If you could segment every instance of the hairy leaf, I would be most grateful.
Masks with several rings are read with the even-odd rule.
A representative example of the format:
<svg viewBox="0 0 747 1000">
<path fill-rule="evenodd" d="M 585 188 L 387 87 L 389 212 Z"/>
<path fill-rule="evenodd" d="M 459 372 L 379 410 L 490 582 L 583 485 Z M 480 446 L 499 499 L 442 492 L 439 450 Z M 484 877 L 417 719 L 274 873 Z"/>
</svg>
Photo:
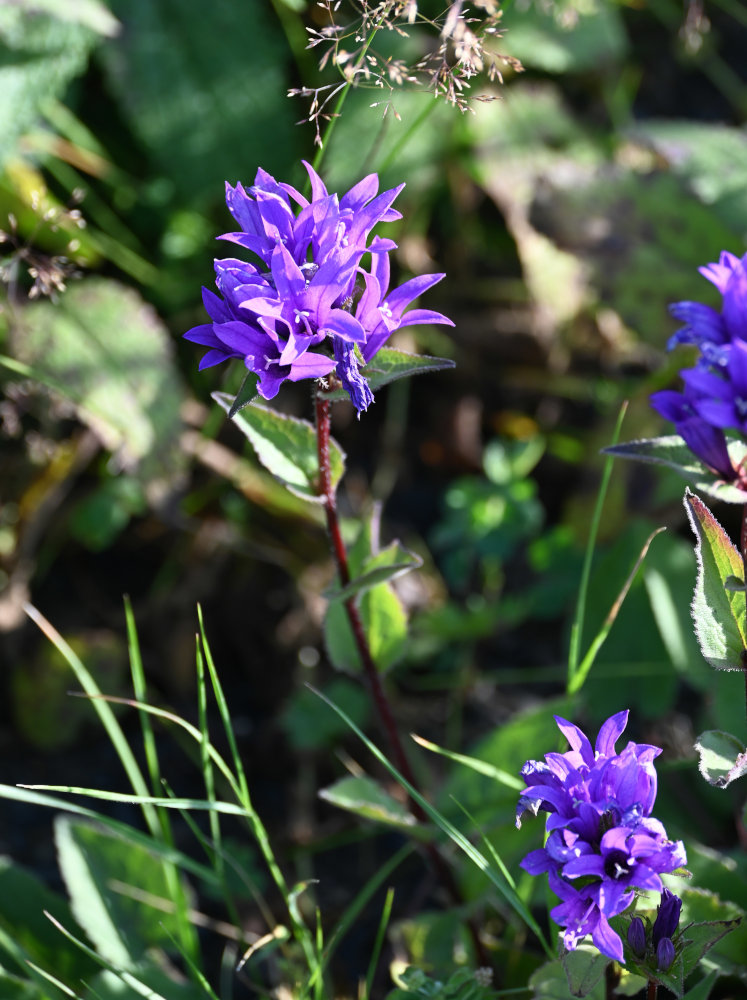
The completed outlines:
<svg viewBox="0 0 747 1000">
<path fill-rule="evenodd" d="M 717 479 L 714 473 L 695 457 L 681 437 L 674 435 L 650 439 L 643 439 L 624 443 L 604 449 L 605 453 L 618 457 L 663 465 L 671 468 L 688 480 L 701 492 L 721 501 L 745 505 L 747 494 L 733 485 Z M 728 442 L 729 455 L 736 467 L 747 455 L 747 446 L 744 442 L 733 440 Z"/>
<path fill-rule="evenodd" d="M 745 649 L 745 594 L 725 586 L 730 577 L 743 577 L 744 570 L 741 557 L 724 530 L 705 504 L 687 489 L 684 500 L 685 507 L 696 538 L 697 576 L 692 606 L 695 633 L 702 653 L 707 662 L 716 669 L 740 670 Z"/>
<path fill-rule="evenodd" d="M 711 730 L 699 735 L 694 746 L 699 755 L 699 769 L 701 774 L 710 784 L 723 789 L 747 772 L 747 750 L 736 737 L 723 731 Z"/>
<path fill-rule="evenodd" d="M 315 429 L 310 423 L 281 413 L 258 403 L 251 403 L 234 414 L 232 421 L 250 441 L 260 462 L 293 494 L 305 500 L 317 503 L 323 502 L 317 491 L 318 463 Z M 332 485 L 335 489 L 344 471 L 345 454 L 337 443 L 330 439 L 330 460 Z M 215 392 L 212 397 L 227 413 L 231 412 L 234 400 L 230 394 Z"/>
</svg>

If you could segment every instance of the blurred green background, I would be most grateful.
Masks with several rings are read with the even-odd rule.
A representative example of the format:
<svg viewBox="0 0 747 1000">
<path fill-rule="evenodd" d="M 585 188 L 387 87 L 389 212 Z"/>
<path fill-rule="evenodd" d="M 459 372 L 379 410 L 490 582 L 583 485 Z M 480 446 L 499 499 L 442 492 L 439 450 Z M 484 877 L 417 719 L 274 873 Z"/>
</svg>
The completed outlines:
<svg viewBox="0 0 747 1000">
<path fill-rule="evenodd" d="M 35 0 L 0 4 L 0 220 L 2 261 L 0 475 L 0 748 L 9 781 L 75 781 L 90 764 L 91 714 L 66 696 L 71 679 L 22 611 L 30 600 L 63 632 L 112 693 L 126 684 L 122 593 L 132 597 L 154 698 L 193 713 L 195 605 L 199 601 L 240 729 L 261 805 L 290 844 L 322 841 L 345 822 L 314 798 L 313 788 L 338 774 L 330 753 L 346 736 L 302 686 L 313 679 L 367 726 L 368 707 L 355 680 L 331 671 L 324 646 L 321 593 L 332 577 L 319 512 L 288 496 L 266 475 L 209 394 L 239 388 L 240 366 L 197 372 L 198 351 L 180 335 L 204 319 L 199 286 L 212 284 L 212 258 L 236 252 L 213 237 L 233 227 L 223 201 L 224 181 L 251 183 L 258 166 L 299 186 L 315 149 L 307 102 L 286 92 L 336 79 L 305 46 L 307 30 L 328 23 L 320 5 L 302 0 Z M 359 423 L 346 403 L 334 408 L 334 432 L 350 458 L 340 504 L 351 521 L 382 503 L 382 541 L 397 537 L 425 559 L 424 569 L 399 580 L 391 606 L 390 686 L 402 724 L 456 750 L 498 738 L 496 726 L 540 705 L 563 690 L 568 623 L 603 460 L 621 404 L 629 399 L 623 440 L 664 431 L 647 395 L 675 381 L 680 361 L 663 353 L 674 327 L 666 305 L 684 297 L 718 304 L 715 291 L 695 271 L 725 248 L 741 256 L 747 241 L 747 8 L 738 0 L 557 0 L 507 3 L 496 51 L 521 61 L 523 73 L 503 64 L 504 81 L 473 80 L 474 108 L 464 115 L 423 89 L 395 88 L 386 117 L 380 91 L 353 89 L 335 126 L 321 170 L 331 190 L 343 190 L 374 169 L 385 186 L 408 182 L 397 203 L 405 218 L 391 227 L 400 279 L 428 270 L 448 273 L 425 303 L 455 319 L 455 329 L 421 327 L 396 335 L 395 346 L 454 358 L 457 368 L 383 390 Z M 587 613 L 587 642 L 602 621 L 651 529 L 663 525 L 574 711 L 592 726 L 626 705 L 633 709 L 634 738 L 666 747 L 673 801 L 686 790 L 701 828 L 691 834 L 714 847 L 735 850 L 737 796 L 694 785 L 693 737 L 705 727 L 744 733 L 742 679 L 709 672 L 694 645 L 689 616 L 695 561 L 674 473 L 620 464 L 613 471 Z M 29 837 L 21 814 L 0 835 L 4 849 L 44 868 L 49 847 Z M 507 769 L 548 748 L 530 730 L 485 752 Z M 384 33 L 380 52 L 415 62 L 436 40 L 426 27 L 414 25 L 409 41 Z M 309 386 L 284 386 L 279 406 L 309 418 Z M 86 783 L 114 783 L 103 751 Z M 735 535 L 733 510 L 716 512 Z M 673 807 L 670 833 L 685 834 Z M 437 3 L 420 2 L 421 13 L 439 13 Z M 494 802 L 504 821 L 514 807 Z"/>
</svg>

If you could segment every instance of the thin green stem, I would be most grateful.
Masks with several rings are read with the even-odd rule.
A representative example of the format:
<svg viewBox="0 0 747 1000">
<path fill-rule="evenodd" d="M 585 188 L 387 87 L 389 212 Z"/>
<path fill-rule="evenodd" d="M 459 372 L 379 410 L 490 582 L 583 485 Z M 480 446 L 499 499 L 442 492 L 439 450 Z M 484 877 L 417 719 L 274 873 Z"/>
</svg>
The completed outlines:
<svg viewBox="0 0 747 1000">
<path fill-rule="evenodd" d="M 579 664 L 581 642 L 592 563 L 603 508 L 612 470 L 613 460 L 610 455 L 605 463 L 598 495 L 592 518 L 591 526 L 584 559 L 576 609 L 571 629 L 568 663 L 568 689 L 572 687 Z M 613 444 L 618 441 L 628 402 L 624 402 L 620 409 L 613 436 Z"/>
</svg>

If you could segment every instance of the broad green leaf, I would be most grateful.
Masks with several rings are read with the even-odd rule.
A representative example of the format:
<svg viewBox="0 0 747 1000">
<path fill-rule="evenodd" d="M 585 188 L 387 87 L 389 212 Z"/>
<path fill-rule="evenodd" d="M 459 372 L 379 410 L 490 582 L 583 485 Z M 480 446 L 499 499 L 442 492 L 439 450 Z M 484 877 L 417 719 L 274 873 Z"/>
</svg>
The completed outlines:
<svg viewBox="0 0 747 1000">
<path fill-rule="evenodd" d="M 618 62 L 624 57 L 627 47 L 625 28 L 616 6 L 603 1 L 595 3 L 574 5 L 574 18 L 563 17 L 568 7 L 563 4 L 546 5 L 538 3 L 513 5 L 507 9 L 502 25 L 507 31 L 502 50 L 517 58 L 526 66 L 552 73 L 583 72 Z"/>
<path fill-rule="evenodd" d="M 284 729 L 292 746 L 297 750 L 322 749 L 330 750 L 339 745 L 348 732 L 347 726 L 336 714 L 331 712 L 315 693 L 305 687 L 295 689 L 289 698 L 281 717 Z M 369 694 L 360 684 L 342 676 L 336 676 L 323 689 L 324 695 L 339 706 L 359 725 L 365 728 L 371 712 L 371 700 Z"/>
<path fill-rule="evenodd" d="M 296 160 L 302 134 L 294 125 L 301 111 L 286 98 L 288 48 L 281 24 L 266 3 L 237 6 L 234 0 L 212 0 L 208 9 L 200 0 L 183 0 L 175 8 L 169 0 L 112 0 L 112 13 L 122 21 L 124 31 L 100 51 L 108 85 L 132 131 L 182 204 L 221 199 L 225 180 L 251 184 L 260 165 L 283 180 L 294 180 L 279 173 Z M 234 227 L 226 212 L 226 229 Z M 303 181 L 300 166 L 295 182 Z"/>
<path fill-rule="evenodd" d="M 737 738 L 726 732 L 711 730 L 699 735 L 694 746 L 699 755 L 699 769 L 701 774 L 710 784 L 723 789 L 747 772 L 747 750 Z"/>
<path fill-rule="evenodd" d="M 85 26 L 101 35 L 112 37 L 117 34 L 121 26 L 108 9 L 102 0 L 21 0 L 19 6 L 32 9 L 34 13 L 43 12 L 64 21 Z"/>
<path fill-rule="evenodd" d="M 255 373 L 248 371 L 244 378 L 231 407 L 228 414 L 230 419 L 252 402 L 257 397 L 257 384 L 258 380 Z"/>
<path fill-rule="evenodd" d="M 380 583 L 362 593 L 356 601 L 371 654 L 378 671 L 386 671 L 398 661 L 403 653 L 407 637 L 407 617 L 401 602 L 389 583 Z M 325 645 L 332 664 L 338 669 L 360 672 L 362 665 L 343 603 L 335 600 L 328 607 L 324 625 Z"/>
<path fill-rule="evenodd" d="M 374 391 L 393 381 L 410 376 L 454 367 L 455 364 L 452 360 L 422 355 L 414 355 L 391 348 L 382 348 L 366 366 L 361 369 L 361 374 L 367 378 L 370 387 Z M 329 393 L 328 398 L 333 401 L 350 399 L 346 391 L 339 389 Z"/>
<path fill-rule="evenodd" d="M 685 993 L 682 1000 L 708 1000 L 711 991 L 719 975 L 719 969 L 714 969 L 709 972 L 707 976 Z"/>
<path fill-rule="evenodd" d="M 52 969 L 63 978 L 70 979 L 89 975 L 96 966 L 62 938 L 44 914 L 50 912 L 67 925 L 75 926 L 68 902 L 46 887 L 37 877 L 6 857 L 0 857 L 0 925 L 12 938 L 14 943 L 28 958 L 41 966 Z M 0 938 L 0 960 L 3 966 L 15 972 L 26 971 L 22 968 L 17 968 L 5 951 Z M 5 984 L 0 978 L 0 995 L 5 998 Z"/>
<path fill-rule="evenodd" d="M 747 135 L 743 128 L 696 121 L 651 119 L 646 122 L 636 122 L 635 134 L 667 160 L 667 169 L 684 180 L 699 200 L 706 205 L 730 228 L 741 237 L 747 229 Z"/>
<path fill-rule="evenodd" d="M 724 502 L 744 505 L 747 500 L 747 494 L 733 485 L 722 481 L 694 456 L 680 436 L 672 435 L 651 439 L 643 439 L 621 444 L 604 449 L 605 453 L 618 457 L 667 466 L 689 480 L 699 491 Z M 747 446 L 744 442 L 733 440 L 728 442 L 728 450 L 735 467 L 747 457 Z"/>
<path fill-rule="evenodd" d="M 544 964 L 529 977 L 528 985 L 532 991 L 531 996 L 533 1000 L 574 1000 L 562 962 L 558 959 Z M 591 1000 L 604 1000 L 605 992 L 603 980 L 599 980 L 586 996 Z"/>
<path fill-rule="evenodd" d="M 686 490 L 684 504 L 696 539 L 697 577 L 692 606 L 695 633 L 702 653 L 707 662 L 716 669 L 739 670 L 743 668 L 742 656 L 745 650 L 745 594 L 726 589 L 725 582 L 729 577 L 742 576 L 744 569 L 741 557 L 724 530 L 707 507 L 697 496 Z"/>
<path fill-rule="evenodd" d="M 570 951 L 563 954 L 561 960 L 567 979 L 571 995 L 584 997 L 588 996 L 601 980 L 609 963 L 609 958 L 601 953 L 592 945 L 582 943 L 574 951 Z"/>
<path fill-rule="evenodd" d="M 135 470 L 155 498 L 162 495 L 185 466 L 185 456 L 178 443 L 182 428 L 179 410 L 184 394 L 175 364 L 172 341 L 165 327 L 152 308 L 133 290 L 109 279 L 91 278 L 72 284 L 56 304 L 45 300 L 32 303 L 20 312 L 12 342 L 16 357 L 31 368 L 31 375 L 61 393 L 76 406 L 80 419 L 89 425 L 108 449 L 115 453 L 120 465 Z"/>
<path fill-rule="evenodd" d="M 231 420 L 250 441 L 260 462 L 293 494 L 308 501 L 321 503 L 322 499 L 317 492 L 318 466 L 315 429 L 310 423 L 281 413 L 263 405 L 253 403 L 238 411 Z M 332 485 L 335 489 L 344 471 L 345 454 L 337 443 L 330 439 L 330 460 Z M 215 392 L 212 398 L 229 414 L 234 401 L 230 394 Z"/>
<path fill-rule="evenodd" d="M 64 20 L 36 9 L 36 4 L 23 2 L 15 4 L 0 4 L 0 121 L 0 167 L 14 153 L 17 141 L 36 121 L 45 102 L 51 98 L 61 96 L 71 80 L 84 71 L 90 50 L 98 40 L 97 32 L 69 17 Z"/>
<path fill-rule="evenodd" d="M 92 823 L 62 816 L 55 821 L 55 837 L 60 868 L 70 897 L 73 914 L 101 956 L 117 966 L 132 967 L 151 948 L 161 946 L 169 947 L 179 934 L 178 921 L 173 909 L 163 862 L 136 845 Z"/>
<path fill-rule="evenodd" d="M 377 555 L 366 561 L 366 572 L 354 579 L 344 588 L 332 588 L 324 594 L 329 600 L 344 601 L 377 585 L 391 580 L 422 565 L 422 558 L 409 550 L 396 539 Z"/>
<path fill-rule="evenodd" d="M 402 803 L 395 799 L 369 776 L 347 776 L 337 781 L 332 785 L 319 791 L 319 796 L 337 807 L 348 810 L 368 819 L 399 827 L 410 827 L 416 825 L 416 819 Z"/>
</svg>

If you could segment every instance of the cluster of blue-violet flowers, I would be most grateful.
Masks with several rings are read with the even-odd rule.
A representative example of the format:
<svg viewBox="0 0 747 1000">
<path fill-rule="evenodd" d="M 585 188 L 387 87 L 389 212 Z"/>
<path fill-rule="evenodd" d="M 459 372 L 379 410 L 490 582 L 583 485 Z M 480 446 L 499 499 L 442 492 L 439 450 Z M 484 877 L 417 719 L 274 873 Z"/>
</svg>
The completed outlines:
<svg viewBox="0 0 747 1000">
<path fill-rule="evenodd" d="M 672 315 L 684 324 L 669 341 L 669 350 L 680 344 L 696 345 L 700 351 L 694 367 L 680 372 L 685 385 L 683 391 L 665 390 L 652 394 L 652 406 L 667 419 L 673 421 L 677 432 L 695 455 L 724 480 L 731 481 L 741 477 L 729 456 L 724 430 L 733 430 L 747 436 L 747 254 L 740 258 L 726 251 L 721 254 L 718 262 L 699 268 L 700 273 L 716 286 L 723 298 L 721 312 L 703 303 L 688 301 L 675 302 L 670 308 Z"/>
<path fill-rule="evenodd" d="M 417 276 L 390 291 L 389 252 L 397 247 L 391 240 L 369 235 L 376 224 L 402 218 L 392 205 L 404 185 L 378 193 L 379 177 L 371 173 L 341 197 L 330 193 L 312 167 L 304 162 L 311 184 L 311 199 L 259 168 L 252 187 L 226 185 L 226 203 L 240 230 L 219 236 L 255 254 L 258 264 L 234 258 L 215 259 L 216 284 L 220 295 L 203 288 L 203 302 L 212 321 L 192 328 L 184 337 L 208 348 L 200 363 L 200 370 L 237 357 L 258 377 L 258 392 L 266 399 L 274 398 L 284 380 L 319 379 L 335 374 L 360 413 L 370 405 L 374 396 L 358 365 L 369 362 L 397 328 L 425 323 L 454 324 L 441 313 L 418 308 L 405 312 L 412 301 L 444 277 L 443 273 Z"/>
<path fill-rule="evenodd" d="M 635 899 L 635 890 L 663 892 L 660 875 L 681 867 L 686 861 L 684 845 L 668 839 L 663 825 L 651 815 L 657 791 L 657 777 L 653 761 L 662 751 L 655 746 L 631 742 L 618 754 L 614 746 L 627 725 L 628 711 L 621 711 L 603 723 L 594 746 L 579 728 L 558 716 L 554 718 L 571 747 L 570 752 L 546 754 L 544 762 L 529 760 L 520 771 L 527 785 L 518 803 L 516 825 L 520 826 L 523 813 L 548 812 L 546 847 L 530 852 L 520 865 L 532 875 L 547 873 L 550 886 L 562 902 L 551 911 L 552 919 L 564 929 L 564 945 L 571 951 L 587 933 L 602 954 L 623 963 L 622 940 L 609 924 L 609 919 L 623 912 Z"/>
</svg>

